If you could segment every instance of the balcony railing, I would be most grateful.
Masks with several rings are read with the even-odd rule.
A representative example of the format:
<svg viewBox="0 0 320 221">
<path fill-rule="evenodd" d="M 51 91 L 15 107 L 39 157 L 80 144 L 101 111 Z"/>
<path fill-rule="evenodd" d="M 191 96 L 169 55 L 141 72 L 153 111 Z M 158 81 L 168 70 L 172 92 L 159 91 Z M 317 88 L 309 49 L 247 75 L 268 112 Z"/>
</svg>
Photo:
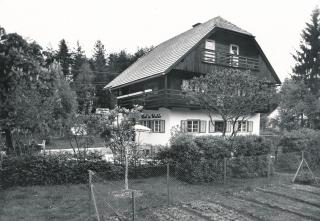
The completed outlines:
<svg viewBox="0 0 320 221">
<path fill-rule="evenodd" d="M 118 98 L 117 101 L 119 106 L 127 107 L 131 107 L 134 105 L 141 105 L 148 108 L 169 107 L 190 107 L 197 108 L 200 107 L 185 94 L 187 93 L 181 90 L 166 89 L 168 90 L 161 89 L 163 90 L 156 90 L 151 92 L 145 93 L 140 93 L 137 95 L 130 96 L 121 98 Z"/>
<path fill-rule="evenodd" d="M 246 69 L 255 70 L 259 70 L 259 60 L 254 58 L 236 55 L 229 53 L 227 53 L 222 51 L 218 51 L 214 50 L 204 49 L 202 52 L 202 61 L 206 63 L 208 63 L 227 66 Z"/>
</svg>

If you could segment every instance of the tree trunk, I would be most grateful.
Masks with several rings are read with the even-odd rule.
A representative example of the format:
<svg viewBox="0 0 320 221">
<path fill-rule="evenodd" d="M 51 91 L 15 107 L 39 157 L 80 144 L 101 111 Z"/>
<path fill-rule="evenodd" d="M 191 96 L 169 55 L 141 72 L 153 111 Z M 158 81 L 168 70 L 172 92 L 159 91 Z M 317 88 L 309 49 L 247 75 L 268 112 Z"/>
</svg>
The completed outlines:
<svg viewBox="0 0 320 221">
<path fill-rule="evenodd" d="M 6 138 L 6 142 L 7 152 L 9 153 L 13 153 L 14 151 L 12 136 L 11 130 L 10 129 L 6 129 L 4 130 Z"/>
</svg>

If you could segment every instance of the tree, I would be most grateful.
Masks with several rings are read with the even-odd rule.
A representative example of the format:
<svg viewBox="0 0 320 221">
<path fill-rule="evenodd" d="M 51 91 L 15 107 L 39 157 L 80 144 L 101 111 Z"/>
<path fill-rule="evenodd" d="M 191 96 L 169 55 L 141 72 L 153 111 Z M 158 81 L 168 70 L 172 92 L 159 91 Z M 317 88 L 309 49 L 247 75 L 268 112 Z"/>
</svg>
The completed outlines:
<svg viewBox="0 0 320 221">
<path fill-rule="evenodd" d="M 59 78 L 57 69 L 48 67 L 45 61 L 45 57 L 40 46 L 34 42 L 29 43 L 17 34 L 6 34 L 4 31 L 0 37 L 0 129 L 6 133 L 6 145 L 9 152 L 14 152 L 16 146 L 26 145 L 30 145 L 30 140 L 43 135 L 51 128 L 55 125 L 57 119 L 61 117 L 61 114 L 54 115 L 60 110 L 65 114 L 68 109 L 67 101 L 62 85 L 66 86 L 65 78 Z M 14 132 L 15 144 L 12 136 Z M 58 85 L 58 79 L 61 84 Z M 72 99 L 72 95 L 68 98 Z"/>
<path fill-rule="evenodd" d="M 292 76 L 294 80 L 303 80 L 304 82 L 314 95 L 319 96 L 320 82 L 320 27 L 319 18 L 320 12 L 318 8 L 313 10 L 311 17 L 311 22 L 306 24 L 307 27 L 303 30 L 301 35 L 302 39 L 299 48 L 301 49 L 296 51 L 296 55 L 293 56 L 297 63 L 294 67 Z"/>
<path fill-rule="evenodd" d="M 6 146 L 13 151 L 12 131 L 16 123 L 14 113 L 16 113 L 16 91 L 23 85 L 31 85 L 37 77 L 40 71 L 39 68 L 41 62 L 41 55 L 40 46 L 27 43 L 19 34 L 6 34 L 4 30 L 2 29 L 0 37 L 0 128 L 6 133 Z"/>
<path fill-rule="evenodd" d="M 90 67 L 89 63 L 83 63 L 79 70 L 79 72 L 77 76 L 74 81 L 74 88 L 76 92 L 77 96 L 78 106 L 78 112 L 84 114 L 88 114 L 92 112 L 95 92 L 95 88 L 93 84 L 92 83 L 94 76 Z"/>
<path fill-rule="evenodd" d="M 238 120 L 243 121 L 255 113 L 269 109 L 271 98 L 274 93 L 274 88 L 264 79 L 260 80 L 248 71 L 243 71 L 232 69 L 222 69 L 222 70 L 211 73 L 192 79 L 187 87 L 182 89 L 186 91 L 189 98 L 194 102 L 200 105 L 205 110 L 209 117 L 212 124 L 214 124 L 212 117 L 215 114 L 219 114 L 224 122 L 223 135 L 225 137 L 227 123 L 230 122 L 233 128 L 232 135 L 236 135 L 237 130 L 235 127 Z"/>
<path fill-rule="evenodd" d="M 65 76 L 69 76 L 70 75 L 71 59 L 71 55 L 69 51 L 68 47 L 65 40 L 63 38 L 59 43 L 59 48 L 56 54 L 56 59 L 60 64 L 62 68 L 62 72 L 63 72 Z"/>
<path fill-rule="evenodd" d="M 93 83 L 95 86 L 95 93 L 96 97 L 94 107 L 97 108 L 97 107 L 106 108 L 111 107 L 111 97 L 109 93 L 108 95 L 104 89 L 103 89 L 106 84 L 109 83 L 110 79 L 109 74 L 109 69 L 107 65 L 107 62 L 105 50 L 104 46 L 100 40 L 98 40 L 95 44 L 94 48 L 94 52 L 92 62 L 92 69 L 95 76 L 94 79 Z"/>
<path fill-rule="evenodd" d="M 77 42 L 77 46 L 75 50 L 76 51 L 72 53 L 72 67 L 71 72 L 73 79 L 76 79 L 79 73 L 82 66 L 86 61 L 87 63 L 87 57 L 86 59 L 85 53 L 82 49 L 82 48 L 78 41 Z"/>
<path fill-rule="evenodd" d="M 314 128 L 317 126 L 312 124 L 316 121 L 314 120 L 320 113 L 320 100 L 315 97 L 311 92 L 306 84 L 303 80 L 298 80 L 286 79 L 284 82 L 280 92 L 279 117 L 278 119 L 280 128 L 282 129 L 291 130 L 307 127 L 308 128 Z"/>
<path fill-rule="evenodd" d="M 129 157 L 132 157 L 135 149 L 136 144 L 134 140 L 135 136 L 134 125 L 136 124 L 136 120 L 140 118 L 142 107 L 136 106 L 132 109 L 129 109 L 117 107 L 110 111 L 107 117 L 107 121 L 104 122 L 105 128 L 102 134 L 104 138 L 106 143 L 106 147 L 108 147 L 111 149 L 115 159 L 116 159 L 125 165 L 125 189 L 128 189 L 128 165 Z"/>
<path fill-rule="evenodd" d="M 124 71 L 127 67 L 129 67 L 132 62 L 132 60 L 131 55 L 126 52 L 125 50 L 122 50 L 118 53 L 111 53 L 109 56 L 109 62 L 108 62 L 110 69 L 112 73 L 120 73 Z"/>
</svg>

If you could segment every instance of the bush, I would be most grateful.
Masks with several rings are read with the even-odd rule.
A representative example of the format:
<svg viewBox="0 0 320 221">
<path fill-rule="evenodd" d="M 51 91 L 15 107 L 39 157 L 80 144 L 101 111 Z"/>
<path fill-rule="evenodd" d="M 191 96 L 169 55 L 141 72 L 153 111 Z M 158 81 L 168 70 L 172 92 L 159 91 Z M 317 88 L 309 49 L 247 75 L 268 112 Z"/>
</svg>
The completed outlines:
<svg viewBox="0 0 320 221">
<path fill-rule="evenodd" d="M 192 183 L 196 183 L 216 181 L 222 180 L 224 171 L 224 158 L 227 158 L 228 172 L 228 176 L 239 177 L 246 177 L 265 176 L 267 173 L 267 156 L 270 152 L 271 143 L 262 138 L 255 136 L 242 136 L 230 138 L 211 136 L 203 136 L 195 137 L 189 134 L 178 134 L 171 141 L 171 147 L 164 150 L 159 153 L 158 158 L 163 161 L 167 161 L 176 166 L 176 176 L 180 179 Z M 231 157 L 233 153 L 234 158 Z"/>
<path fill-rule="evenodd" d="M 69 184 L 88 183 L 88 169 L 97 172 L 102 177 L 108 180 L 119 180 L 124 178 L 124 166 L 111 164 L 111 163 L 99 160 L 91 161 L 75 161 L 70 154 L 60 154 L 58 155 L 25 155 L 17 157 L 8 156 L 4 158 L 1 171 L 0 169 L 0 185 L 4 188 L 15 186 L 44 185 Z M 132 178 L 147 177 L 162 175 L 160 166 L 139 166 L 134 168 L 129 168 L 129 176 Z M 157 173 L 156 171 L 161 171 Z"/>
<path fill-rule="evenodd" d="M 305 129 L 293 130 L 289 132 L 284 132 L 280 139 L 279 144 L 279 148 L 281 152 L 278 159 L 279 159 L 278 164 L 289 164 L 281 161 L 286 161 L 288 160 L 284 157 L 281 158 L 281 153 L 285 155 L 296 153 L 299 159 L 299 163 L 301 159 L 301 151 L 305 152 L 304 156 L 308 163 L 311 168 L 319 168 L 320 164 L 320 132 L 315 130 L 309 129 L 303 128 Z M 293 167 L 298 168 L 294 165 L 288 165 L 288 167 Z"/>
</svg>

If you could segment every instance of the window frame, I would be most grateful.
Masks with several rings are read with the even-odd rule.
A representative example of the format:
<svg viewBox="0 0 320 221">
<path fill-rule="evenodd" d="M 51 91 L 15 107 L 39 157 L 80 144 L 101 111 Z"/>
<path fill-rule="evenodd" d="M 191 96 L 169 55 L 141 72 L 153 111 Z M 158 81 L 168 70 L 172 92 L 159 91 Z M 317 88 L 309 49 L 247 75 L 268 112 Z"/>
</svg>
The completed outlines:
<svg viewBox="0 0 320 221">
<path fill-rule="evenodd" d="M 141 120 L 140 119 L 139 124 L 147 127 L 151 129 L 150 133 L 165 133 L 165 120 L 155 119 L 151 119 L 153 120 L 146 119 L 148 120 Z M 157 126 L 156 125 L 157 123 Z M 157 128 L 157 131 L 156 129 Z"/>
</svg>

